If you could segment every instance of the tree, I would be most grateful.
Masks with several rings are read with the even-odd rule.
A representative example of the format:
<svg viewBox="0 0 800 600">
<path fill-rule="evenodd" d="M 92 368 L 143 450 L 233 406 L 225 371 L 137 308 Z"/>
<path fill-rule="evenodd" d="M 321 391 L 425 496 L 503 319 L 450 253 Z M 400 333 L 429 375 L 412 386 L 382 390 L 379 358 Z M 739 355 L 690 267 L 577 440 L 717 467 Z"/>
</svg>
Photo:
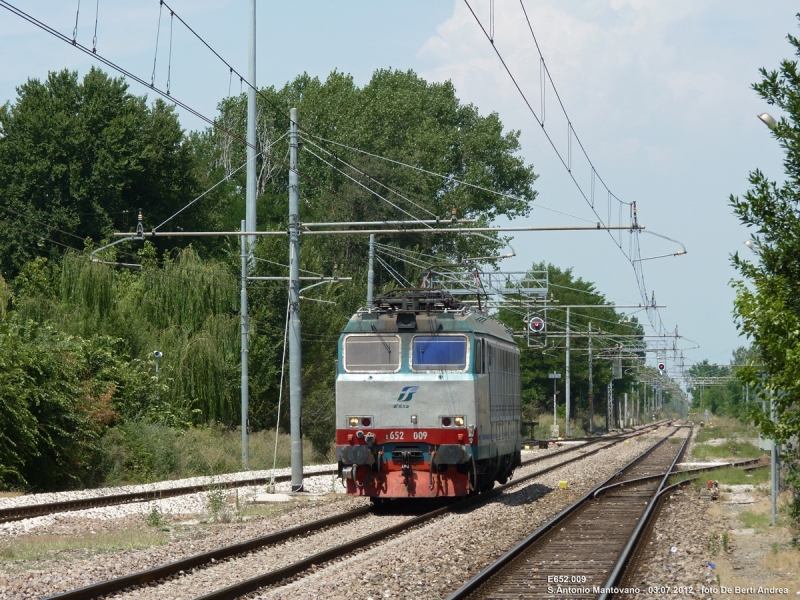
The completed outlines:
<svg viewBox="0 0 800 600">
<path fill-rule="evenodd" d="M 779 70 L 760 69 L 761 81 L 752 86 L 758 95 L 769 104 L 780 108 L 784 113 L 777 124 L 771 128 L 773 137 L 785 151 L 784 166 L 785 179 L 781 184 L 768 180 L 760 170 L 751 171 L 749 178 L 751 188 L 740 198 L 731 195 L 730 204 L 742 223 L 753 228 L 752 241 L 756 250 L 755 258 L 749 260 L 734 253 L 731 261 L 743 278 L 732 282 L 736 294 L 734 314 L 738 327 L 752 342 L 758 356 L 749 367 L 738 371 L 743 381 L 754 387 L 760 399 L 774 400 L 777 417 L 774 424 L 766 414 L 753 410 L 752 415 L 764 435 L 784 442 L 800 434 L 800 218 L 797 213 L 800 208 L 800 71 L 796 60 L 782 60 Z M 786 457 L 795 464 L 793 479 L 794 493 L 793 516 L 800 522 L 800 475 L 797 471 L 797 453 L 794 458 Z M 788 40 L 796 55 L 800 57 L 800 40 L 790 34 Z"/>
<path fill-rule="evenodd" d="M 0 272 L 9 280 L 15 277 L 24 263 L 34 257 L 71 246 L 81 249 L 84 238 L 99 240 L 115 230 L 128 230 L 135 225 L 138 209 L 143 208 L 147 224 L 154 226 L 174 213 L 191 199 L 196 189 L 194 158 L 180 126 L 174 109 L 159 99 L 149 108 L 145 98 L 130 94 L 124 79 L 111 77 L 93 67 L 80 82 L 75 71 L 50 72 L 45 81 L 30 79 L 18 88 L 16 101 L 0 107 L 0 249 Z M 196 212 L 181 216 L 175 225 L 191 226 Z"/>
<path fill-rule="evenodd" d="M 460 103 L 452 83 L 428 83 L 411 71 L 377 70 L 368 84 L 358 88 L 351 76 L 335 71 L 324 81 L 303 74 L 279 89 L 264 88 L 258 100 L 258 209 L 260 229 L 285 231 L 288 223 L 288 184 L 287 155 L 288 106 L 298 107 L 302 147 L 299 151 L 300 221 L 374 221 L 422 218 L 448 218 L 454 205 L 459 218 L 474 218 L 487 225 L 498 216 L 517 217 L 528 213 L 535 198 L 533 169 L 519 155 L 519 131 L 505 131 L 497 113 L 482 116 L 474 105 Z M 354 277 L 351 283 L 319 287 L 309 295 L 338 303 L 334 305 L 303 301 L 304 429 L 320 450 L 326 450 L 333 435 L 335 343 L 348 318 L 364 303 L 368 236 L 302 236 L 301 268 L 330 276 L 336 265 L 340 274 Z M 274 427 L 279 389 L 282 342 L 287 299 L 285 285 L 270 283 L 251 286 L 251 362 L 259 367 L 251 369 L 251 423 L 255 428 Z M 210 129 L 192 138 L 195 155 L 202 158 L 201 180 L 210 186 L 229 174 L 231 179 L 215 189 L 213 201 L 238 206 L 235 220 L 225 226 L 238 229 L 245 172 L 235 170 L 246 161 L 245 150 L 230 134 Z M 494 253 L 505 244 L 491 237 L 424 235 L 378 235 L 377 242 L 428 253 L 427 262 L 456 263 L 460 258 Z M 271 262 L 257 261 L 257 275 L 285 276 L 287 271 L 273 263 L 289 264 L 286 239 L 281 237 L 261 239 L 255 256 Z M 245 134 L 246 97 L 226 98 L 220 105 L 220 124 L 240 138 Z M 421 268 L 383 253 L 380 257 L 409 285 L 420 285 Z M 379 265 L 376 271 L 376 292 L 399 284 Z M 444 178 L 376 158 L 352 148 L 442 174 Z M 456 183 L 448 177 L 465 181 L 477 187 Z"/>
<path fill-rule="evenodd" d="M 751 407 L 747 405 L 748 395 L 745 391 L 744 386 L 737 377 L 739 365 L 752 364 L 754 358 L 752 348 L 740 347 L 734 351 L 731 366 L 719 365 L 710 365 L 707 359 L 690 367 L 688 373 L 690 378 L 709 377 L 716 379 L 708 385 L 702 384 L 690 387 L 686 390 L 693 395 L 692 407 L 702 410 L 708 409 L 712 414 L 724 415 L 740 419 L 744 419 L 749 417 Z"/>
</svg>

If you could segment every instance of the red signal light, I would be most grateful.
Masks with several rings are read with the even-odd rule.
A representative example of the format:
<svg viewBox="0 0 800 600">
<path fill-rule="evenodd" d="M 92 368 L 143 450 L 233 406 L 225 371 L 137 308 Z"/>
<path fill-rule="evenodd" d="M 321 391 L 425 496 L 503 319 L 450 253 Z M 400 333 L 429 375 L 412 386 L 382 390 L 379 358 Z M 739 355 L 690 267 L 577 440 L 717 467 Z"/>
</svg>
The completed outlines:
<svg viewBox="0 0 800 600">
<path fill-rule="evenodd" d="M 542 318 L 538 317 L 532 317 L 529 322 L 529 329 L 535 334 L 542 334 L 545 330 L 545 322 Z"/>
</svg>

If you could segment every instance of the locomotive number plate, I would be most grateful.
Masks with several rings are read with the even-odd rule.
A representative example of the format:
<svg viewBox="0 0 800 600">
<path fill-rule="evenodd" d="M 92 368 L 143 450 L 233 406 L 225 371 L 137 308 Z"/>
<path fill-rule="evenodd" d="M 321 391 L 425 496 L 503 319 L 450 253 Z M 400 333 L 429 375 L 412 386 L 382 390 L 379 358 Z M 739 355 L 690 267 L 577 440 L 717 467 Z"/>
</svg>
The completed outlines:
<svg viewBox="0 0 800 600">
<path fill-rule="evenodd" d="M 387 434 L 387 439 L 392 440 L 403 440 L 404 438 L 404 431 L 392 431 Z"/>
</svg>

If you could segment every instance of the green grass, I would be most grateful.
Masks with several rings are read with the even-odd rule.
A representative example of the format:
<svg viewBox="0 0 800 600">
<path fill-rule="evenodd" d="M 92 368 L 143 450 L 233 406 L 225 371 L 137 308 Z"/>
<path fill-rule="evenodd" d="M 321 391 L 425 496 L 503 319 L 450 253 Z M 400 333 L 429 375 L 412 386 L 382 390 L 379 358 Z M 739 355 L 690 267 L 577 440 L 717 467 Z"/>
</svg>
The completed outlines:
<svg viewBox="0 0 800 600">
<path fill-rule="evenodd" d="M 160 531 L 144 528 L 107 533 L 72 535 L 43 535 L 21 540 L 15 540 L 12 545 L 0 545 L 0 559 L 7 561 L 24 561 L 39 560 L 53 557 L 62 552 L 80 550 L 87 551 L 92 554 L 151 547 L 166 544 L 169 540 L 168 535 Z"/>
<path fill-rule="evenodd" d="M 717 480 L 721 486 L 730 485 L 756 485 L 770 481 L 770 472 L 768 468 L 761 468 L 750 471 L 744 471 L 743 469 L 732 467 L 728 467 L 716 470 L 709 470 L 696 473 L 680 473 L 670 478 L 670 484 L 677 483 L 694 477 L 698 477 L 694 484 L 695 488 L 698 489 L 706 484 L 708 480 Z"/>
<path fill-rule="evenodd" d="M 695 437 L 696 443 L 703 443 L 712 439 L 723 438 L 752 438 L 758 435 L 757 429 L 751 423 L 744 423 L 734 418 L 712 415 L 712 419 L 713 426 L 700 428 Z"/>
<path fill-rule="evenodd" d="M 769 527 L 771 522 L 771 516 L 767 514 L 758 513 L 750 511 L 744 511 L 739 514 L 739 519 L 744 527 L 747 528 L 760 529 Z"/>
<path fill-rule="evenodd" d="M 729 441 L 724 444 L 719 446 L 712 446 L 705 444 L 696 444 L 692 452 L 692 456 L 698 459 L 721 458 L 739 458 L 743 459 L 760 457 L 766 453 L 749 442 L 733 441 Z"/>
</svg>

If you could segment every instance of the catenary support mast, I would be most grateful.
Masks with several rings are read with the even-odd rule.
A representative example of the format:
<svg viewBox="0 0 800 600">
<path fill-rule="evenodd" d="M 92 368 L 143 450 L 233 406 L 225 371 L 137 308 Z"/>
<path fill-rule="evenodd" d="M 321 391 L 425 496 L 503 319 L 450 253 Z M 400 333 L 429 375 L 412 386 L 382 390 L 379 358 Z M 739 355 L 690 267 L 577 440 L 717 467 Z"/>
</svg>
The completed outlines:
<svg viewBox="0 0 800 600">
<path fill-rule="evenodd" d="M 246 191 L 246 231 L 251 232 L 256 231 L 256 194 L 257 190 L 256 181 L 257 168 L 256 161 L 256 121 L 257 115 L 256 88 L 256 0 L 250 0 L 249 46 L 248 73 L 250 84 L 247 93 L 248 106 L 247 119 L 247 144 Z M 247 240 L 249 260 L 252 266 L 252 255 L 256 240 L 256 236 L 248 236 Z"/>
<path fill-rule="evenodd" d="M 588 351 L 588 370 L 589 388 L 588 392 L 589 400 L 589 432 L 590 434 L 594 432 L 594 426 L 593 422 L 594 416 L 594 395 L 593 391 L 592 360 L 592 339 L 591 335 L 592 329 L 591 322 L 589 322 Z"/>
<path fill-rule="evenodd" d="M 370 234 L 369 247 L 368 278 L 367 276 L 367 308 L 371 311 L 373 302 L 374 278 L 374 266 L 373 268 L 375 249 L 375 234 Z"/>
<path fill-rule="evenodd" d="M 570 383 L 571 383 L 570 362 L 570 307 L 566 307 L 566 343 L 565 386 L 565 414 L 566 418 L 565 427 L 565 437 L 567 438 L 571 437 L 570 417 L 571 413 L 571 406 Z"/>
<path fill-rule="evenodd" d="M 241 323 L 241 420 L 242 442 L 242 470 L 249 470 L 249 361 L 249 333 L 247 279 L 248 259 L 246 248 L 247 244 L 245 236 L 240 236 L 241 252 L 241 311 L 240 315 Z M 241 226 L 245 232 L 246 221 L 242 219 Z"/>
<path fill-rule="evenodd" d="M 289 289 L 289 365 L 291 457 L 292 491 L 296 492 L 303 491 L 302 407 L 302 377 L 301 344 L 299 257 L 299 180 L 297 166 L 298 140 L 297 109 L 293 107 L 290 111 L 290 157 L 289 180 L 289 254 L 290 258 Z"/>
</svg>

